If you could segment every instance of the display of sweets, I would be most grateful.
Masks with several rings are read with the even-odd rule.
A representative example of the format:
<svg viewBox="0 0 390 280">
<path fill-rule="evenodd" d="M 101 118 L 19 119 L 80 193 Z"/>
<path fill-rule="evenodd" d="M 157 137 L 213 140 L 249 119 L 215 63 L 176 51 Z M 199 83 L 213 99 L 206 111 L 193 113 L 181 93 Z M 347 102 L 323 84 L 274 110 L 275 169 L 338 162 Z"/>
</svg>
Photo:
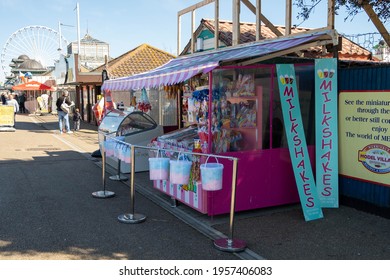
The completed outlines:
<svg viewBox="0 0 390 280">
<path fill-rule="evenodd" d="M 169 158 L 157 157 L 153 158 L 149 158 L 149 170 L 150 180 L 168 180 L 169 166 Z"/>
<path fill-rule="evenodd" d="M 191 171 L 192 161 L 182 160 L 170 160 L 170 179 L 171 183 L 176 184 L 188 185 L 190 176 Z"/>
<path fill-rule="evenodd" d="M 237 80 L 228 83 L 227 86 L 226 91 L 226 95 L 229 97 L 254 96 L 255 94 L 255 87 L 254 76 L 251 74 L 239 74 Z"/>
<path fill-rule="evenodd" d="M 230 125 L 231 128 L 239 128 L 241 127 L 252 128 L 256 127 L 257 113 L 255 109 L 251 109 L 254 107 L 252 101 L 248 101 L 246 102 L 242 102 L 235 104 L 231 104 L 231 108 Z"/>
</svg>

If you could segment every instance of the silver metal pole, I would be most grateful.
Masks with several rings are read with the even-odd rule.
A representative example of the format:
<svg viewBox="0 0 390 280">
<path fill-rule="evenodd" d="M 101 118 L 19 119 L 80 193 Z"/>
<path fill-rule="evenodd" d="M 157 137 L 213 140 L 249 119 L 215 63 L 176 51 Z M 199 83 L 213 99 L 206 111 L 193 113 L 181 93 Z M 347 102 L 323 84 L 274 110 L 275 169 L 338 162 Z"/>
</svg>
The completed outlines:
<svg viewBox="0 0 390 280">
<path fill-rule="evenodd" d="M 214 244 L 216 248 L 222 251 L 233 252 L 237 252 L 245 250 L 247 246 L 245 241 L 238 239 L 233 239 L 234 227 L 235 204 L 236 198 L 237 170 L 238 168 L 238 158 L 231 157 L 227 156 L 213 155 L 209 155 L 219 158 L 223 158 L 233 160 L 232 184 L 231 199 L 230 215 L 229 228 L 229 234 L 228 238 L 223 238 L 215 240 Z M 175 150 L 159 148 L 131 145 L 131 161 L 130 192 L 131 212 L 126 214 L 122 214 L 118 216 L 118 220 L 123 223 L 128 223 L 133 224 L 142 222 L 146 220 L 146 216 L 142 214 L 138 214 L 134 213 L 134 199 L 135 191 L 134 187 L 135 167 L 135 148 L 145 149 L 150 150 L 161 150 L 174 152 L 178 152 L 180 151 Z M 185 154 L 192 154 L 196 155 L 207 156 L 207 154 L 200 153 L 186 152 L 181 152 Z M 128 143 L 115 139 L 117 142 L 129 145 Z"/>
<path fill-rule="evenodd" d="M 144 222 L 146 220 L 146 216 L 142 214 L 136 214 L 134 211 L 135 207 L 134 203 L 135 189 L 134 183 L 135 173 L 135 146 L 131 144 L 131 169 L 130 192 L 131 212 L 126 214 L 122 214 L 118 216 L 118 220 L 123 223 L 129 223 L 131 224 Z"/>
<path fill-rule="evenodd" d="M 101 191 L 97 191 L 92 193 L 92 196 L 95 198 L 110 198 L 116 195 L 115 194 L 115 193 L 111 191 L 107 191 L 106 188 L 106 179 L 105 175 L 106 171 L 106 153 L 104 145 L 105 145 L 106 139 L 106 134 L 104 134 L 104 141 L 102 145 L 102 152 L 103 150 L 102 157 L 102 174 L 103 190 Z"/>
<path fill-rule="evenodd" d="M 237 175 L 237 167 L 238 159 L 236 158 L 234 159 L 233 160 L 233 170 L 232 181 L 231 204 L 230 214 L 229 233 L 229 237 L 227 238 L 223 238 L 215 240 L 214 243 L 215 247 L 221 251 L 236 252 L 245 250 L 247 244 L 243 241 L 238 239 L 233 239 L 234 224 L 235 204 L 236 187 Z"/>
<path fill-rule="evenodd" d="M 61 52 L 62 50 L 62 44 L 61 39 L 62 35 L 61 28 L 61 24 L 59 20 L 58 24 L 59 34 L 59 44 L 58 51 Z"/>
<path fill-rule="evenodd" d="M 79 55 L 79 60 L 80 58 L 80 54 L 81 52 L 80 47 L 81 49 L 80 40 L 80 13 L 79 4 L 78 1 L 76 6 L 77 20 L 77 32 L 78 42 L 77 40 L 78 44 L 78 52 L 77 52 Z"/>
</svg>

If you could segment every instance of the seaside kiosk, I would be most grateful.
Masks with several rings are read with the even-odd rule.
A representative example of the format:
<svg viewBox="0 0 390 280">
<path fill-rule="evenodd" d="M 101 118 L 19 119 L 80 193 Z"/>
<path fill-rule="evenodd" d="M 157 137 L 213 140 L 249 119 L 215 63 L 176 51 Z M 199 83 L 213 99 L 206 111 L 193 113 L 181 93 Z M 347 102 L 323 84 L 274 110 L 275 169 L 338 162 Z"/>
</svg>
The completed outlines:
<svg viewBox="0 0 390 280">
<path fill-rule="evenodd" d="M 310 162 L 314 163 L 315 138 L 314 107 L 314 60 L 304 60 L 280 57 L 280 54 L 302 50 L 314 45 L 337 44 L 337 33 L 333 30 L 323 30 L 263 41 L 221 49 L 203 52 L 177 58 L 152 71 L 116 80 L 109 80 L 104 82 L 102 89 L 117 90 L 151 88 L 180 84 L 182 88 L 182 118 L 185 128 L 157 138 L 153 145 L 163 148 L 192 151 L 195 140 L 201 142 L 201 148 L 204 153 L 231 156 L 239 159 L 236 196 L 236 210 L 240 211 L 280 205 L 299 202 L 299 196 L 296 185 L 285 130 L 286 123 L 283 118 L 281 99 L 279 93 L 279 79 L 276 68 L 277 64 L 290 64 L 295 66 L 295 78 L 291 77 L 299 90 L 299 101 Z M 232 163 L 227 160 L 220 160 L 224 167 L 222 190 L 210 191 L 203 190 L 200 181 L 196 180 L 188 185 L 174 185 L 167 180 L 154 182 L 155 188 L 178 200 L 202 213 L 210 215 L 228 213 L 230 208 L 231 180 L 232 176 L 230 172 Z"/>
</svg>

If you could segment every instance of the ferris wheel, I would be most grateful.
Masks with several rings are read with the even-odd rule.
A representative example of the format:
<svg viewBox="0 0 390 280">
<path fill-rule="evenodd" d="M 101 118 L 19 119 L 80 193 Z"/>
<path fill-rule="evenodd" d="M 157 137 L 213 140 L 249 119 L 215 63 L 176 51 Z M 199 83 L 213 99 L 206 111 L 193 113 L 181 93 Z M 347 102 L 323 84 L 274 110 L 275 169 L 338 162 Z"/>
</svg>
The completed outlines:
<svg viewBox="0 0 390 280">
<path fill-rule="evenodd" d="M 33 59 L 41 63 L 43 67 L 54 66 L 55 61 L 59 59 L 61 54 L 66 55 L 66 47 L 68 44 L 67 40 L 55 30 L 44 26 L 28 26 L 18 30 L 11 35 L 6 42 L 2 50 L 0 58 L 1 64 L 1 71 L 0 75 L 1 81 L 10 74 L 12 59 L 16 59 L 22 55 L 26 55 L 31 59 Z"/>
</svg>

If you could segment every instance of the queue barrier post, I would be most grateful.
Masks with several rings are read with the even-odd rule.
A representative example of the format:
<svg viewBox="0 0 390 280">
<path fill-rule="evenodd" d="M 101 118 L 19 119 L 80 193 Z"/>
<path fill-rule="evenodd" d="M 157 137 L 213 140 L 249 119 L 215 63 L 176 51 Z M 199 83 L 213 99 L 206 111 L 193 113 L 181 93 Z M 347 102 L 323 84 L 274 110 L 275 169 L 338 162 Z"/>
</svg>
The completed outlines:
<svg viewBox="0 0 390 280">
<path fill-rule="evenodd" d="M 118 158 L 117 173 L 118 174 L 110 176 L 109 179 L 115 181 L 127 181 L 128 179 L 129 178 L 121 174 L 121 160 L 119 159 Z"/>
<path fill-rule="evenodd" d="M 231 204 L 229 224 L 229 234 L 228 238 L 221 238 L 214 241 L 214 246 L 218 249 L 222 251 L 233 252 L 237 252 L 245 250 L 246 246 L 246 242 L 242 241 L 243 240 L 235 239 L 233 238 L 234 226 L 235 201 L 236 190 L 237 172 L 237 165 L 238 159 L 234 157 L 233 162 L 232 187 L 231 198 Z"/>
<path fill-rule="evenodd" d="M 134 196 L 135 194 L 134 184 L 135 172 L 135 145 L 131 145 L 131 151 L 130 149 L 131 156 L 130 154 L 131 158 L 130 164 L 131 164 L 130 187 L 130 197 L 131 209 L 130 213 L 127 213 L 119 215 L 118 218 L 119 222 L 130 224 L 140 223 L 145 221 L 146 220 L 146 216 L 142 214 L 138 214 L 134 212 L 135 204 Z"/>
<path fill-rule="evenodd" d="M 102 155 L 102 174 L 103 190 L 94 192 L 93 191 L 92 196 L 95 198 L 110 198 L 115 196 L 115 193 L 111 191 L 106 190 L 106 150 L 104 146 L 105 145 L 106 137 L 107 137 L 105 133 L 104 135 L 104 141 L 102 147 L 103 152 Z"/>
<path fill-rule="evenodd" d="M 235 214 L 236 194 L 237 173 L 238 165 L 238 158 L 233 157 L 216 155 L 199 153 L 189 152 L 180 151 L 181 153 L 188 154 L 203 156 L 212 156 L 218 158 L 223 158 L 233 160 L 232 180 L 231 201 L 230 213 L 229 226 L 229 233 L 228 238 L 221 238 L 214 241 L 214 246 L 218 249 L 222 251 L 231 252 L 237 252 L 244 251 L 247 246 L 245 241 L 239 239 L 233 238 L 234 230 L 234 220 Z M 179 151 L 168 149 L 160 148 L 146 147 L 138 146 L 136 147 L 146 149 L 153 150 L 162 150 L 172 152 L 179 152 Z"/>
<path fill-rule="evenodd" d="M 239 239 L 233 238 L 234 230 L 235 202 L 236 204 L 236 192 L 237 174 L 238 158 L 231 157 L 225 156 L 213 155 L 209 155 L 211 156 L 233 160 L 232 184 L 231 197 L 230 217 L 229 222 L 229 233 L 228 238 L 222 238 L 214 240 L 214 246 L 219 250 L 229 252 L 239 252 L 245 250 L 247 246 L 245 241 Z M 131 209 L 130 213 L 126 213 L 118 216 L 118 220 L 123 223 L 133 224 L 138 223 L 144 222 L 146 219 L 146 215 L 134 213 L 135 199 L 135 190 L 134 186 L 135 184 L 134 180 L 135 176 L 135 148 L 138 148 L 152 150 L 161 150 L 173 152 L 178 152 L 178 151 L 169 149 L 157 148 L 131 145 L 131 162 L 130 191 L 130 197 Z M 193 154 L 203 156 L 207 156 L 207 154 L 190 152 L 182 152 L 180 153 Z M 128 144 L 121 141 L 117 140 L 115 141 L 123 143 Z"/>
</svg>

